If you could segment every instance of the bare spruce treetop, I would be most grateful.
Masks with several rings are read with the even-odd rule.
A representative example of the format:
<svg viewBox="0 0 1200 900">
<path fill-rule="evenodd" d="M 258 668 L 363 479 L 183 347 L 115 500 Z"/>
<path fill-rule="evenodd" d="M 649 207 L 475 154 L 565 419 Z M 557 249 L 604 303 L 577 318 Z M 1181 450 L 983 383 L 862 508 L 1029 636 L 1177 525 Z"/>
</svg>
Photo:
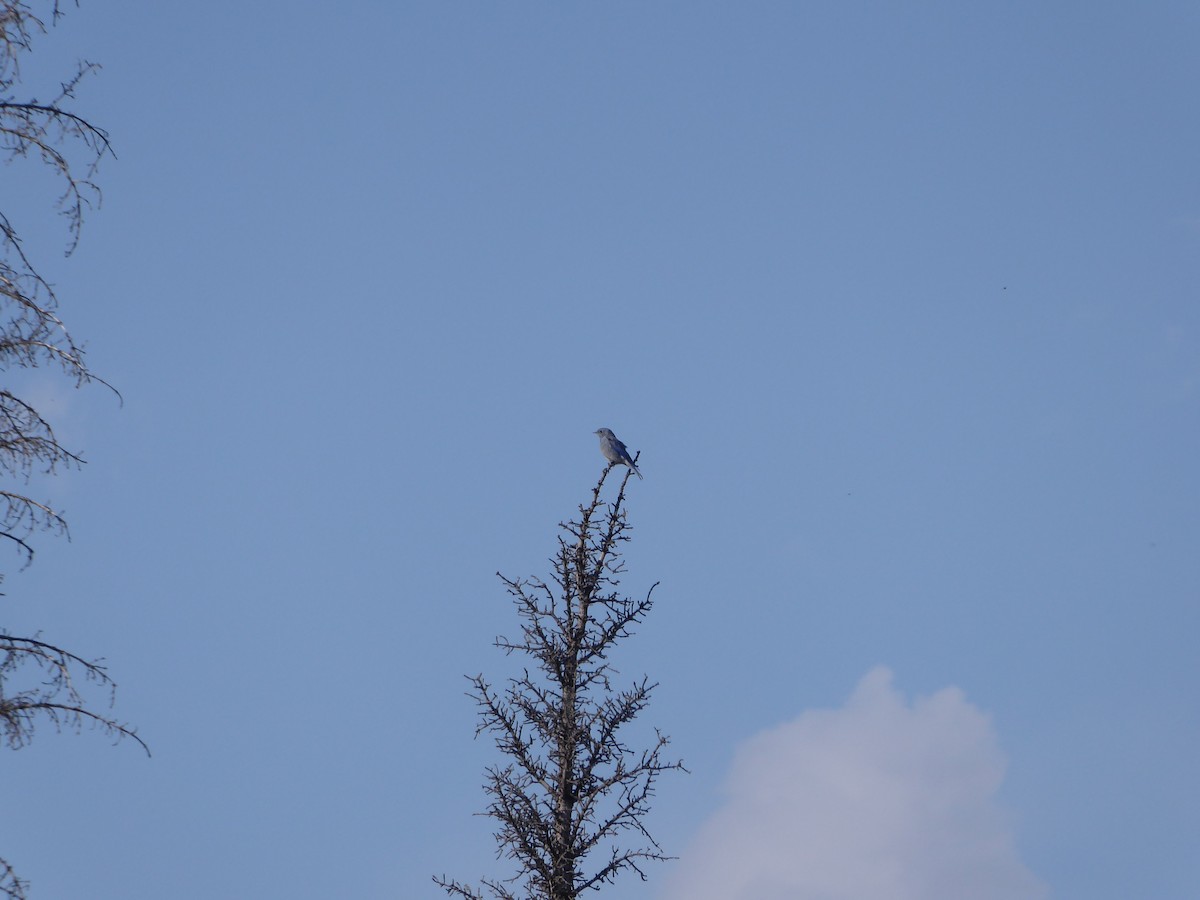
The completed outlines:
<svg viewBox="0 0 1200 900">
<path fill-rule="evenodd" d="M 647 747 L 631 747 L 626 728 L 646 708 L 655 685 L 644 676 L 622 687 L 609 656 L 651 610 L 653 585 L 639 601 L 620 594 L 621 545 L 630 539 L 625 510 L 625 489 L 637 459 L 631 459 L 613 503 L 602 501 L 600 493 L 614 465 L 607 466 L 576 519 L 561 524 L 550 580 L 502 578 L 522 622 L 517 638 L 498 638 L 495 646 L 528 660 L 523 674 L 497 689 L 481 675 L 470 678 L 480 715 L 477 734 L 490 733 L 506 760 L 485 770 L 486 814 L 496 822 L 497 857 L 510 861 L 517 871 L 503 880 L 482 879 L 482 888 L 500 900 L 574 900 L 585 892 L 611 883 L 622 873 L 631 872 L 645 879 L 644 864 L 668 858 L 644 825 L 657 779 L 663 772 L 683 768 L 681 762 L 663 758 L 669 739 L 656 730 Z M 435 879 L 450 895 L 479 900 L 486 894 L 468 885 L 441 877 Z"/>
</svg>

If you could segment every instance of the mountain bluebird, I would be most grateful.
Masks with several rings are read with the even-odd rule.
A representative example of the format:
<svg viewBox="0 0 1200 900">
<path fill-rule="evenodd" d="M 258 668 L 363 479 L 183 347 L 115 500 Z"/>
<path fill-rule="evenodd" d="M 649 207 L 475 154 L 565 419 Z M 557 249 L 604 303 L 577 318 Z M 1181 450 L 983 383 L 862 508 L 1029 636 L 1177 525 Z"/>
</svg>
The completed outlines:
<svg viewBox="0 0 1200 900">
<path fill-rule="evenodd" d="M 601 428 L 594 432 L 599 437 L 600 449 L 604 457 L 612 464 L 625 464 L 641 479 L 643 478 L 623 442 L 619 440 L 609 428 Z"/>
</svg>

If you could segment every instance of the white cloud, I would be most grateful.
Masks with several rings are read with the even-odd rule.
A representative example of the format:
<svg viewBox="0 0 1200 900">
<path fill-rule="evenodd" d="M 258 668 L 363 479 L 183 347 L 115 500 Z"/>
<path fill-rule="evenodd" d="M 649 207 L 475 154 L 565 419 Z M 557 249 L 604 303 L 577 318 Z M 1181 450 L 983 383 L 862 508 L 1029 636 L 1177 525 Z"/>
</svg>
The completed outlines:
<svg viewBox="0 0 1200 900">
<path fill-rule="evenodd" d="M 750 738 L 738 751 L 727 787 L 727 802 L 703 827 L 680 861 L 666 896 L 672 900 L 989 900 L 1034 900 L 1048 896 L 1044 885 L 1018 860 L 1010 825 L 994 798 L 1006 766 L 989 719 L 953 687 L 910 703 L 892 686 L 892 672 L 878 667 L 864 677 L 843 709 L 806 711 L 795 720 Z"/>
</svg>

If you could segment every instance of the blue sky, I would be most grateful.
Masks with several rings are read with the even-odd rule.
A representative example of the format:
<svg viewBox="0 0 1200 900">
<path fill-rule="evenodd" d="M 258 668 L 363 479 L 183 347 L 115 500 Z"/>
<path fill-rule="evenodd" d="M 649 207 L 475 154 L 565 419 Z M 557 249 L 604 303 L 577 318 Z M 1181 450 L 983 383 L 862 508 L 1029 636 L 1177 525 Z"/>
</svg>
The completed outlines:
<svg viewBox="0 0 1200 900">
<path fill-rule="evenodd" d="M 33 567 L 5 579 L 4 625 L 106 660 L 120 687 L 116 715 L 137 725 L 155 753 L 42 730 L 31 748 L 7 755 L 1 850 L 43 897 L 437 897 L 430 875 L 502 875 L 481 810 L 480 772 L 496 755 L 474 732 L 465 673 L 506 671 L 490 641 L 515 623 L 496 574 L 544 575 L 558 523 L 583 500 L 603 465 L 592 431 L 607 425 L 640 454 L 645 481 L 632 484 L 627 588 L 637 595 L 659 580 L 653 615 L 617 663 L 662 685 L 644 719 L 666 731 L 693 774 L 663 780 L 649 826 L 675 861 L 605 892 L 620 898 L 741 897 L 1192 899 L 1200 888 L 1199 665 L 1200 595 L 1200 108 L 1200 12 L 1187 3 L 405 4 L 86 2 L 37 43 L 25 77 L 43 97 L 81 56 L 105 67 L 80 90 L 78 109 L 111 133 L 118 157 L 99 174 L 106 198 L 69 261 L 49 219 L 25 226 L 95 369 L 125 396 L 38 380 L 47 411 L 89 466 L 42 487 L 70 516 L 73 541 L 41 540 Z M 40 209 L 30 169 L 8 166 L 4 191 Z M 744 871 L 747 845 L 766 856 Z"/>
</svg>

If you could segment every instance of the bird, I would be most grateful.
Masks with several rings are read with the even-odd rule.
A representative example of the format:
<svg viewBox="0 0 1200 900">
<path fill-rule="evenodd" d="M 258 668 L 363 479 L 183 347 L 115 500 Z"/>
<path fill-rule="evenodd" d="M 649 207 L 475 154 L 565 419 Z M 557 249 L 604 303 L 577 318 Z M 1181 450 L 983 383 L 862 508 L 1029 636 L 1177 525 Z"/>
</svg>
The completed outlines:
<svg viewBox="0 0 1200 900">
<path fill-rule="evenodd" d="M 600 449 L 604 457 L 612 464 L 625 464 L 641 479 L 643 478 L 623 442 L 619 440 L 609 428 L 601 428 L 593 432 L 599 436 Z"/>
</svg>

